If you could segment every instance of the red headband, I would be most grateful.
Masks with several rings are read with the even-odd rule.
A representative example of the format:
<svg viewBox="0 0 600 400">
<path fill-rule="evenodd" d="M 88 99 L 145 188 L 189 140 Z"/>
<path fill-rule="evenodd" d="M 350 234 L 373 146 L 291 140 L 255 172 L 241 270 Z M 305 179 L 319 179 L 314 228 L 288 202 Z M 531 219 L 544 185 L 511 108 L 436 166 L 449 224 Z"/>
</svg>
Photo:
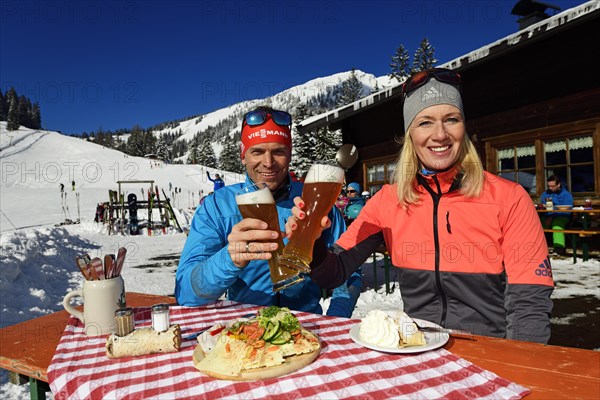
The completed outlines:
<svg viewBox="0 0 600 400">
<path fill-rule="evenodd" d="M 289 127 L 280 126 L 274 122 L 270 116 L 269 116 L 266 122 L 257 126 L 243 125 L 241 135 L 241 157 L 243 160 L 247 149 L 255 145 L 263 143 L 280 143 L 285 145 L 291 149 L 292 145 L 291 132 Z"/>
</svg>

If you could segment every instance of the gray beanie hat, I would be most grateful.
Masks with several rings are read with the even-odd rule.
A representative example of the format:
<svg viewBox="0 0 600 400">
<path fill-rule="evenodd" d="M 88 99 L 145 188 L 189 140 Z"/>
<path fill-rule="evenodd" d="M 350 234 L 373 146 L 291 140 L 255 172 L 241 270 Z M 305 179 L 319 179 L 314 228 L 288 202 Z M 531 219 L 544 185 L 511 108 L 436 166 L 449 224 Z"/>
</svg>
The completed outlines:
<svg viewBox="0 0 600 400">
<path fill-rule="evenodd" d="M 429 81 L 412 92 L 404 99 L 403 110 L 405 133 L 414 119 L 421 111 L 431 106 L 442 104 L 447 104 L 452 105 L 458 108 L 464 117 L 463 106 L 461 96 L 457 87 L 450 84 L 437 81 L 435 77 L 431 77 Z"/>
</svg>

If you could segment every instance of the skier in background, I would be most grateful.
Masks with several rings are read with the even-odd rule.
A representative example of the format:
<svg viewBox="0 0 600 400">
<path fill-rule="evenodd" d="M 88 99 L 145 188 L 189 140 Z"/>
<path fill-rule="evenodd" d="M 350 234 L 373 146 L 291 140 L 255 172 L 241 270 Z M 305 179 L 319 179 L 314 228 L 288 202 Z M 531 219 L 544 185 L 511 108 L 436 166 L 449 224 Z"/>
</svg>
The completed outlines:
<svg viewBox="0 0 600 400">
<path fill-rule="evenodd" d="M 215 179 L 211 179 L 209 171 L 206 171 L 208 179 L 214 183 L 214 186 L 213 191 L 217 191 L 219 189 L 223 188 L 225 185 L 224 181 L 217 172 L 215 175 Z"/>
<path fill-rule="evenodd" d="M 72 191 L 75 191 L 75 182 L 73 179 L 72 184 Z"/>
</svg>

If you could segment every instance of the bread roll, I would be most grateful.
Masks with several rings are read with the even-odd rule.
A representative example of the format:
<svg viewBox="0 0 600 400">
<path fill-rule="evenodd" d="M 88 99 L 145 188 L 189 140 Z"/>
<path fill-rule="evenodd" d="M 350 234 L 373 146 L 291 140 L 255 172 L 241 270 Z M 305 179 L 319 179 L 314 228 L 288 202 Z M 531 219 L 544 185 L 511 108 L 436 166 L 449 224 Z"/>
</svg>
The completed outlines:
<svg viewBox="0 0 600 400">
<path fill-rule="evenodd" d="M 150 328 L 137 329 L 125 336 L 121 337 L 111 334 L 108 338 L 106 344 L 106 354 L 108 358 L 116 358 L 132 356 L 138 356 L 156 353 L 169 353 L 179 351 L 181 344 L 181 330 L 179 324 L 173 324 L 166 332 L 157 332 Z"/>
</svg>

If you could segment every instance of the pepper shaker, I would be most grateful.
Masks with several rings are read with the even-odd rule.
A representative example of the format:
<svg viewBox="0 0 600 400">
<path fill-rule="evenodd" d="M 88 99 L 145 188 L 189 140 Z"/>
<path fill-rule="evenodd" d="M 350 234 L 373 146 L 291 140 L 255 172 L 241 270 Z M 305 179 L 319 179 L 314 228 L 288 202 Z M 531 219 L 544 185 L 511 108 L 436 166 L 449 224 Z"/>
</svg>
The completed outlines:
<svg viewBox="0 0 600 400">
<path fill-rule="evenodd" d="M 122 308 L 115 311 L 115 321 L 116 335 L 120 337 L 126 336 L 130 333 L 135 329 L 134 324 L 134 316 L 132 308 Z"/>
</svg>

